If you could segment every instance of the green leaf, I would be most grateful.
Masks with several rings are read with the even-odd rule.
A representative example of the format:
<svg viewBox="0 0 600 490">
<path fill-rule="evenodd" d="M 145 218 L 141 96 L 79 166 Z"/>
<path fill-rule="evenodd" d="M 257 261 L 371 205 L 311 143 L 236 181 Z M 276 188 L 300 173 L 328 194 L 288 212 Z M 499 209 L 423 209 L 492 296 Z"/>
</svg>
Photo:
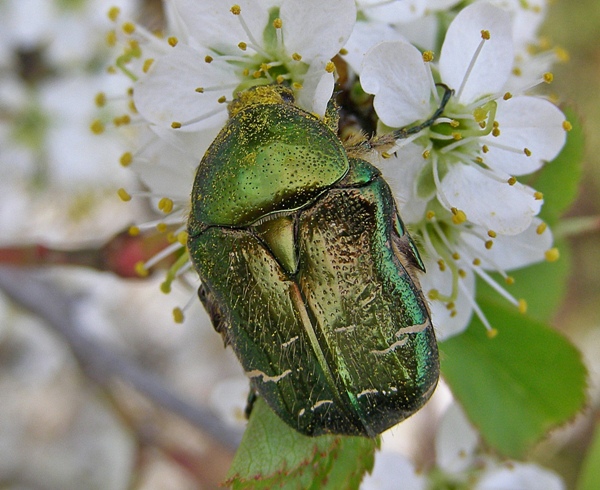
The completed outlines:
<svg viewBox="0 0 600 490">
<path fill-rule="evenodd" d="M 588 452 L 583 464 L 579 479 L 577 483 L 577 490 L 596 490 L 600 488 L 600 425 L 597 425 L 596 428 L 594 438 L 588 450 Z"/>
<path fill-rule="evenodd" d="M 473 320 L 467 331 L 440 344 L 443 375 L 472 422 L 478 427 L 484 440 L 502 454 L 515 458 L 522 458 L 528 449 L 552 428 L 564 423 L 574 416 L 583 406 L 585 399 L 586 371 L 579 352 L 559 333 L 517 312 L 511 307 L 500 306 L 483 299 L 479 302 L 487 317 L 498 330 L 498 335 L 492 339 L 488 338 L 485 328 L 478 319 Z"/>
<path fill-rule="evenodd" d="M 554 243 L 560 253 L 560 259 L 554 263 L 545 261 L 517 270 L 511 270 L 508 274 L 515 279 L 515 283 L 509 286 L 504 286 L 504 280 L 499 274 L 492 274 L 493 278 L 517 299 L 525 299 L 528 306 L 527 312 L 528 316 L 539 321 L 548 322 L 557 312 L 567 291 L 567 283 L 571 268 L 571 256 L 569 244 L 564 240 L 559 240 Z M 479 280 L 476 288 L 478 297 L 487 299 L 493 302 L 499 299 L 499 294 L 483 281 Z"/>
<path fill-rule="evenodd" d="M 357 489 L 365 473 L 372 470 L 374 462 L 374 453 L 378 446 L 378 440 L 359 437 L 327 436 L 312 437 L 304 436 L 282 422 L 271 410 L 260 397 L 255 404 L 245 433 L 228 474 L 227 484 L 234 489 L 265 489 L 270 488 L 293 489 Z"/>
<path fill-rule="evenodd" d="M 565 114 L 573 127 L 568 133 L 566 143 L 559 155 L 551 162 L 547 164 L 526 182 L 544 194 L 544 203 L 540 216 L 544 220 L 551 226 L 555 224 L 559 218 L 570 206 L 577 196 L 582 172 L 582 165 L 584 150 L 584 134 L 582 125 L 575 111 L 566 109 Z"/>
</svg>

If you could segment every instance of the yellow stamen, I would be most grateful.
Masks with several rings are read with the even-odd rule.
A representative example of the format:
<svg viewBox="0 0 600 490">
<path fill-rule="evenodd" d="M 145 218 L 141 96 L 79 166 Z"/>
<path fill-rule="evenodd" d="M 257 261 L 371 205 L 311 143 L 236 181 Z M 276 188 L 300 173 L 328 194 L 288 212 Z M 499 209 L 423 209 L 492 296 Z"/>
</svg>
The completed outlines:
<svg viewBox="0 0 600 490">
<path fill-rule="evenodd" d="M 545 259 L 549 262 L 553 262 L 557 261 L 560 257 L 560 255 L 559 250 L 555 247 L 550 249 L 545 252 Z"/>
<path fill-rule="evenodd" d="M 132 198 L 132 196 L 123 188 L 119 188 L 117 192 L 118 195 L 122 201 L 127 202 L 131 200 Z"/>
</svg>

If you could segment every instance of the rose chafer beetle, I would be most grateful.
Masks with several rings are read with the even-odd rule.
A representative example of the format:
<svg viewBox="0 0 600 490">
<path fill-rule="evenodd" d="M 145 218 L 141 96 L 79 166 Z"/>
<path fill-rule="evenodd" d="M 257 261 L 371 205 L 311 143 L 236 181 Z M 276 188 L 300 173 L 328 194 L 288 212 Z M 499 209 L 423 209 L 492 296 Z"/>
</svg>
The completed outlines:
<svg viewBox="0 0 600 490">
<path fill-rule="evenodd" d="M 230 119 L 209 148 L 198 167 L 192 193 L 192 207 L 188 224 L 190 258 L 201 279 L 199 296 L 226 345 L 231 345 L 251 382 L 251 386 L 286 423 L 305 435 L 341 434 L 373 437 L 418 411 L 433 393 L 439 376 L 438 350 L 428 308 L 415 272 L 425 270 L 417 250 L 400 217 L 390 189 L 378 170 L 363 158 L 374 147 L 365 137 L 347 149 L 337 136 L 338 116 L 333 103 L 323 120 L 295 106 L 292 91 L 277 85 L 256 87 L 242 93 L 229 106 Z M 449 95 L 448 90 L 441 107 L 430 121 L 408 131 L 417 132 L 438 118 Z"/>
</svg>

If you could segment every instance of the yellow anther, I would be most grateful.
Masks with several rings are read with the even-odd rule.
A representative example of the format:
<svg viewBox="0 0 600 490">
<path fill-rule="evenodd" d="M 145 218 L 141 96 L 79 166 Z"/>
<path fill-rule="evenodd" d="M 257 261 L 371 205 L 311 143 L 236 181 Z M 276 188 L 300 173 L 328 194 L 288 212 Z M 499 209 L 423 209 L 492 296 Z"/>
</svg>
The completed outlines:
<svg viewBox="0 0 600 490">
<path fill-rule="evenodd" d="M 204 59 L 205 62 L 207 63 L 211 63 L 213 61 L 213 57 L 209 55 L 206 55 Z"/>
<path fill-rule="evenodd" d="M 131 152 L 126 152 L 121 155 L 121 156 L 119 160 L 121 166 L 125 167 L 130 166 L 133 160 L 133 156 Z"/>
<path fill-rule="evenodd" d="M 453 139 L 457 141 L 461 140 L 462 138 L 462 134 L 459 132 L 453 132 L 452 135 Z"/>
<path fill-rule="evenodd" d="M 489 241 L 486 241 L 484 245 L 486 249 L 490 250 L 493 246 L 493 241 L 491 240 L 487 240 Z"/>
<path fill-rule="evenodd" d="M 568 62 L 570 57 L 568 51 L 563 48 L 559 47 L 556 47 L 554 51 L 559 61 L 564 62 Z"/>
<path fill-rule="evenodd" d="M 202 87 L 197 87 L 195 90 L 195 92 L 200 93 L 204 93 L 204 88 Z"/>
<path fill-rule="evenodd" d="M 452 128 L 456 128 L 460 126 L 460 122 L 457 120 L 453 120 L 449 123 Z"/>
<path fill-rule="evenodd" d="M 118 127 L 120 126 L 129 124 L 131 121 L 131 119 L 129 115 L 122 115 L 124 116 L 115 117 L 113 120 L 113 124 Z"/>
<path fill-rule="evenodd" d="M 490 37 L 490 32 L 487 30 L 481 30 L 481 35 L 482 39 L 487 40 L 489 40 L 491 36 Z"/>
<path fill-rule="evenodd" d="M 226 102 L 227 101 L 226 96 L 222 96 L 217 99 L 217 102 L 221 104 Z"/>
<path fill-rule="evenodd" d="M 174 36 L 169 36 L 167 40 L 168 44 L 172 47 L 175 47 L 178 43 L 178 38 Z"/>
<path fill-rule="evenodd" d="M 183 311 L 181 308 L 177 307 L 173 309 L 173 316 L 175 323 L 179 323 L 179 324 L 183 323 L 184 319 L 184 316 Z"/>
<path fill-rule="evenodd" d="M 544 82 L 548 84 L 552 83 L 553 79 L 553 74 L 550 72 L 546 72 L 545 74 L 544 72 L 543 78 Z"/>
<path fill-rule="evenodd" d="M 176 237 L 173 232 L 168 232 L 165 237 L 166 239 L 169 243 L 173 243 L 177 240 Z"/>
<path fill-rule="evenodd" d="M 130 226 L 128 230 L 128 234 L 131 236 L 137 236 L 140 234 L 140 230 L 138 226 L 133 225 L 131 226 Z"/>
<path fill-rule="evenodd" d="M 331 73 L 335 72 L 335 64 L 331 61 L 330 61 L 326 64 L 325 69 L 325 70 L 327 73 Z"/>
<path fill-rule="evenodd" d="M 339 50 L 339 54 L 342 55 L 346 55 L 348 54 L 348 50 L 345 48 L 343 48 Z"/>
<path fill-rule="evenodd" d="M 535 193 L 534 191 L 534 196 L 535 200 L 542 200 L 543 198 L 544 197 L 542 192 L 536 191 Z"/>
<path fill-rule="evenodd" d="M 113 67 L 112 65 L 106 68 L 106 72 L 109 74 L 116 74 L 117 72 L 117 70 L 114 65 Z"/>
<path fill-rule="evenodd" d="M 510 276 L 507 276 L 505 279 L 505 283 L 508 285 L 512 285 L 516 282 L 515 281 L 514 277 Z"/>
<path fill-rule="evenodd" d="M 94 120 L 90 126 L 90 130 L 95 134 L 100 134 L 104 132 L 105 128 L 104 124 L 100 121 L 98 120 Z"/>
<path fill-rule="evenodd" d="M 234 15 L 240 15 L 241 11 L 241 7 L 239 5 L 235 4 L 231 7 L 230 12 Z"/>
<path fill-rule="evenodd" d="M 461 257 L 459 253 L 457 252 L 453 252 L 452 257 L 455 260 L 459 260 Z"/>
<path fill-rule="evenodd" d="M 517 183 L 517 179 L 513 176 L 512 176 L 508 179 L 507 183 L 512 186 L 516 184 Z"/>
<path fill-rule="evenodd" d="M 446 304 L 446 308 L 449 310 L 450 310 L 454 309 L 456 305 L 455 304 L 454 302 L 449 302 Z"/>
<path fill-rule="evenodd" d="M 472 264 L 475 266 L 479 266 L 481 263 L 481 259 L 477 258 L 475 258 L 474 260 L 473 258 Z"/>
<path fill-rule="evenodd" d="M 149 271 L 146 267 L 144 262 L 140 261 L 135 264 L 134 268 L 136 273 L 141 277 L 146 277 L 149 275 Z"/>
<path fill-rule="evenodd" d="M 512 93 L 508 92 L 506 92 L 503 97 L 503 100 L 508 100 L 512 98 L 513 97 Z"/>
<path fill-rule="evenodd" d="M 129 87 L 127 90 L 127 95 L 130 97 L 132 97 L 134 92 L 133 89 L 133 87 Z"/>
<path fill-rule="evenodd" d="M 498 333 L 498 330 L 494 328 L 492 328 L 486 331 L 487 338 L 492 339 L 496 337 Z"/>
<path fill-rule="evenodd" d="M 456 316 L 457 315 L 457 311 L 456 310 L 452 310 L 450 313 L 450 317 L 452 318 Z"/>
<path fill-rule="evenodd" d="M 166 223 L 161 222 L 156 225 L 156 228 L 159 233 L 163 233 L 167 231 L 167 227 Z"/>
<path fill-rule="evenodd" d="M 100 93 L 97 93 L 94 100 L 95 100 L 95 105 L 98 107 L 103 107 L 106 103 L 106 97 L 105 93 L 101 92 L 98 92 Z"/>
<path fill-rule="evenodd" d="M 243 42 L 239 42 L 238 44 L 238 48 L 243 51 L 246 51 L 247 47 L 247 43 Z"/>
<path fill-rule="evenodd" d="M 466 276 L 467 275 L 465 270 L 461 269 L 458 270 L 458 274 L 461 278 L 465 278 Z"/>
<path fill-rule="evenodd" d="M 426 218 L 427 220 L 431 220 L 435 218 L 435 212 L 431 210 L 430 210 L 426 212 Z"/>
<path fill-rule="evenodd" d="M 465 212 L 454 207 L 450 209 L 453 215 L 452 218 L 452 222 L 457 225 L 463 223 L 467 220 L 467 217 Z"/>
<path fill-rule="evenodd" d="M 536 229 L 536 233 L 539 235 L 543 234 L 547 228 L 547 224 L 543 222 L 539 224 Z"/>
<path fill-rule="evenodd" d="M 262 73 L 267 73 L 270 68 L 272 66 L 266 63 L 261 63 L 260 67 L 260 71 L 264 72 Z"/>
<path fill-rule="evenodd" d="M 484 122 L 487 117 L 488 112 L 484 109 L 482 107 L 478 107 L 473 110 L 473 114 L 474 120 L 478 123 Z"/>
<path fill-rule="evenodd" d="M 298 82 L 294 82 L 293 81 L 292 86 L 295 90 L 300 90 L 304 87 Z"/>
<path fill-rule="evenodd" d="M 430 150 L 427 150 L 423 151 L 422 155 L 423 159 L 427 159 L 429 158 L 431 154 Z"/>
<path fill-rule="evenodd" d="M 295 52 L 295 53 L 291 54 L 293 55 L 291 56 L 294 61 L 300 61 L 302 58 L 303 57 L 299 54 Z"/>
<path fill-rule="evenodd" d="M 384 151 L 382 152 L 381 153 L 382 158 L 387 159 L 391 158 L 393 156 L 389 153 Z"/>
<path fill-rule="evenodd" d="M 258 71 L 253 72 L 252 76 L 255 78 L 260 78 L 262 76 L 262 72 L 260 70 L 256 70 Z"/>
<path fill-rule="evenodd" d="M 429 289 L 428 295 L 427 295 L 430 300 L 435 300 L 439 298 L 439 291 L 436 289 L 431 289 L 430 291 Z"/>
<path fill-rule="evenodd" d="M 276 82 L 277 84 L 281 84 L 285 81 L 285 77 L 282 75 L 278 75 L 276 78 Z"/>
<path fill-rule="evenodd" d="M 127 202 L 131 200 L 132 198 L 132 196 L 123 188 L 119 188 L 117 192 L 118 195 L 122 201 Z"/>
<path fill-rule="evenodd" d="M 489 152 L 489 148 L 488 146 L 484 144 L 482 147 L 482 150 L 484 154 Z"/>
<path fill-rule="evenodd" d="M 521 70 L 519 67 L 514 67 L 512 70 L 513 75 L 517 76 L 521 76 L 522 75 L 522 71 Z"/>
<path fill-rule="evenodd" d="M 279 18 L 277 18 L 273 20 L 273 27 L 277 29 L 281 29 L 282 27 L 282 20 Z"/>
<path fill-rule="evenodd" d="M 568 121 L 563 121 L 562 126 L 565 131 L 571 131 L 572 129 L 572 124 Z"/>
<path fill-rule="evenodd" d="M 476 163 L 483 164 L 484 162 L 483 158 L 479 156 L 475 158 Z"/>
<path fill-rule="evenodd" d="M 492 230 L 488 230 L 488 232 L 487 233 L 490 238 L 495 238 L 497 237 L 497 233 L 496 232 Z"/>
<path fill-rule="evenodd" d="M 160 284 L 160 290 L 165 294 L 169 294 L 171 291 L 171 283 L 167 281 L 165 281 Z"/>
<path fill-rule="evenodd" d="M 149 58 L 145 60 L 143 64 L 142 71 L 145 73 L 147 73 L 154 61 L 154 59 L 153 58 Z"/>
<path fill-rule="evenodd" d="M 528 157 L 530 157 L 532 153 L 528 148 L 524 148 L 524 154 Z"/>
<path fill-rule="evenodd" d="M 248 68 L 244 68 L 242 72 L 242 74 L 245 78 L 246 77 L 249 75 L 249 70 Z"/>
<path fill-rule="evenodd" d="M 521 314 L 525 314 L 527 312 L 528 306 L 528 305 L 525 299 L 519 299 L 518 304 L 518 309 Z"/>
<path fill-rule="evenodd" d="M 425 51 L 424 51 L 422 55 L 422 58 L 424 62 L 432 62 L 434 59 L 434 52 L 429 50 Z"/>
<path fill-rule="evenodd" d="M 186 231 L 182 231 L 177 234 L 177 240 L 181 245 L 186 246 L 187 244 L 188 237 L 188 233 Z"/>
<path fill-rule="evenodd" d="M 123 32 L 129 35 L 133 34 L 134 31 L 135 33 L 135 24 L 134 24 L 131 22 L 125 22 L 122 26 L 122 28 Z"/>
<path fill-rule="evenodd" d="M 497 137 L 500 135 L 500 131 L 498 127 L 494 127 L 491 132 L 492 136 Z"/>
<path fill-rule="evenodd" d="M 109 19 L 113 22 L 117 22 L 116 21 L 120 13 L 120 9 L 118 7 L 114 6 L 109 9 L 107 14 Z"/>
<path fill-rule="evenodd" d="M 446 270 L 446 265 L 443 259 L 439 259 L 437 262 L 439 267 L 439 270 L 443 272 L 444 271 Z"/>
<path fill-rule="evenodd" d="M 176 129 L 178 129 L 182 127 L 182 124 L 179 122 L 173 121 L 171 124 L 171 128 Z"/>
<path fill-rule="evenodd" d="M 159 200 L 158 205 L 157 205 L 159 210 L 163 211 L 165 213 L 170 213 L 173 209 L 174 204 L 173 202 L 170 198 L 164 197 Z"/>
<path fill-rule="evenodd" d="M 109 30 L 106 34 L 105 40 L 106 44 L 110 47 L 114 47 L 116 45 L 117 41 L 117 36 L 115 31 L 113 30 Z"/>
<path fill-rule="evenodd" d="M 549 262 L 553 262 L 557 261 L 560 257 L 560 255 L 559 250 L 555 247 L 553 247 L 545 252 L 545 259 Z"/>
</svg>

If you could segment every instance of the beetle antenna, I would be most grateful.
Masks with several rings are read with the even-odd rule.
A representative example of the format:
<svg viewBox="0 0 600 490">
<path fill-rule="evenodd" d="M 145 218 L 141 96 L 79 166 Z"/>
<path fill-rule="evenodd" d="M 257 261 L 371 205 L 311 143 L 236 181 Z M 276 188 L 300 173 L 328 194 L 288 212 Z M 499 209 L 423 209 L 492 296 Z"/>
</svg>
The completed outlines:
<svg viewBox="0 0 600 490">
<path fill-rule="evenodd" d="M 446 84 L 435 84 L 444 88 L 444 93 L 441 100 L 440 105 L 438 108 L 430 118 L 422 123 L 408 128 L 403 128 L 393 131 L 391 134 L 396 140 L 401 139 L 405 139 L 411 135 L 416 134 L 428 127 L 432 126 L 435 122 L 443 113 L 447 104 L 454 92 L 454 90 L 449 88 Z"/>
</svg>

